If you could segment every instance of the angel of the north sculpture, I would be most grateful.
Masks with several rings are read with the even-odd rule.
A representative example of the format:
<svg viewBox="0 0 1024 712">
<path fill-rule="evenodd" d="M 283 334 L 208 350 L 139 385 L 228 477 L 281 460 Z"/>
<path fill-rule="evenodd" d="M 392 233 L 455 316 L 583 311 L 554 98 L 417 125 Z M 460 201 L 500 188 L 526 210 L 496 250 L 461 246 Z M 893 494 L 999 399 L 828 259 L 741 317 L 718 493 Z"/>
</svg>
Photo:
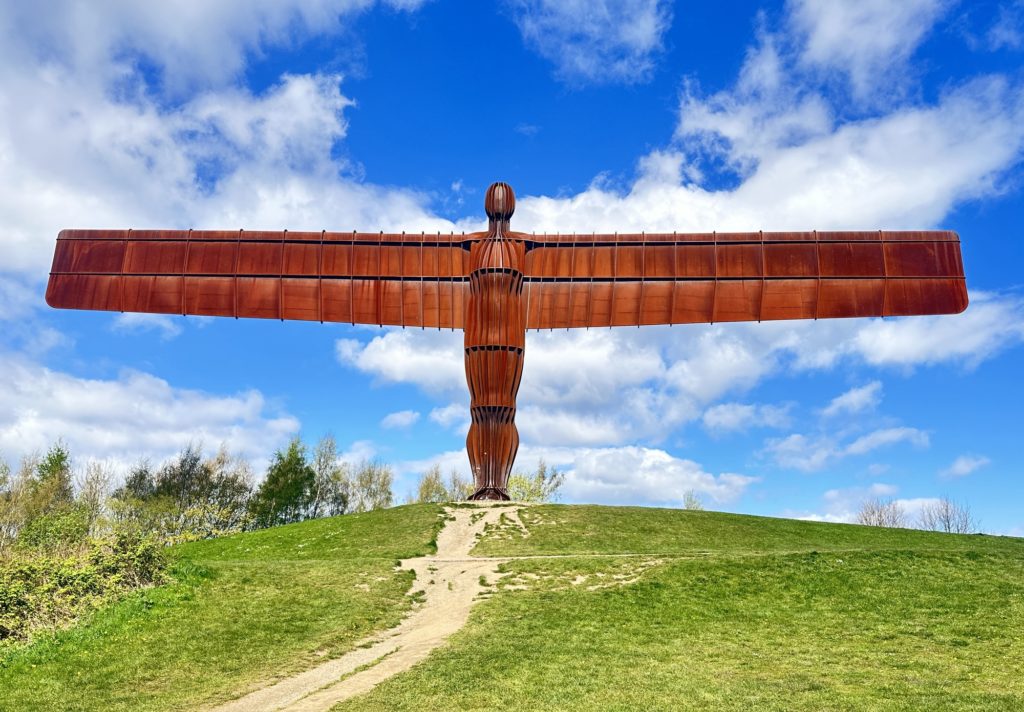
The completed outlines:
<svg viewBox="0 0 1024 712">
<path fill-rule="evenodd" d="M 516 201 L 510 185 L 495 182 L 485 196 L 488 231 L 465 234 L 258 231 L 138 230 L 63 230 L 58 237 L 46 298 L 52 307 L 129 312 L 305 320 L 464 330 L 464 359 L 471 400 L 467 449 L 476 487 L 471 500 L 508 500 L 506 485 L 519 444 L 515 418 L 527 330 L 850 317 L 950 314 L 965 310 L 968 300 L 958 235 L 948 231 L 789 232 L 606 234 L 526 234 L 509 229 Z"/>
</svg>

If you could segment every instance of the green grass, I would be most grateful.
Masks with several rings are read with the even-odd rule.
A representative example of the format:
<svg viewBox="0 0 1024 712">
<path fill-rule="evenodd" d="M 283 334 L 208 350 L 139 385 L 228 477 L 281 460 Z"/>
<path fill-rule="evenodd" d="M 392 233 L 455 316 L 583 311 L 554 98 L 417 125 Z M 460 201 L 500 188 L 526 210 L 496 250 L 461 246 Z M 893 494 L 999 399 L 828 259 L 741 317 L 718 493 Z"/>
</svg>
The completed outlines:
<svg viewBox="0 0 1024 712">
<path fill-rule="evenodd" d="M 136 594 L 98 613 L 79 626 L 0 653 L 0 710 L 191 710 L 202 704 L 231 698 L 265 680 L 286 675 L 349 650 L 361 637 L 396 624 L 408 607 L 411 572 L 395 573 L 396 560 L 433 552 L 441 508 L 427 504 L 309 522 L 180 546 L 172 551 L 175 583 Z"/>
<path fill-rule="evenodd" d="M 523 512 L 531 537 L 493 536 L 480 544 L 475 552 L 494 555 L 647 553 L 641 557 L 583 556 L 518 560 L 508 564 L 497 594 L 477 605 L 467 626 L 425 662 L 336 710 L 518 709 L 949 710 L 1024 710 L 1024 539 L 944 535 L 697 512 L 627 508 L 545 506 Z"/>
<path fill-rule="evenodd" d="M 951 535 L 904 529 L 888 529 L 700 511 L 627 507 L 546 505 L 530 507 L 519 515 L 532 534 L 528 537 L 519 537 L 514 528 L 508 528 L 506 537 L 485 539 L 473 552 L 478 555 L 497 556 L 503 555 L 518 556 L 561 554 L 600 554 L 623 553 L 665 554 L 710 553 L 778 553 L 812 551 L 846 551 L 912 549 L 916 551 L 1004 551 L 1024 557 L 1024 539 L 975 535 Z"/>
<path fill-rule="evenodd" d="M 1024 710 L 1024 539 L 947 535 L 700 512 L 616 507 L 537 506 L 523 511 L 528 538 L 509 522 L 489 533 L 474 553 L 501 556 L 538 556 L 509 562 L 464 629 L 417 667 L 336 708 L 342 710 L 523 709 L 552 710 L 718 709 L 745 710 Z M 0 655 L 0 710 L 186 710 L 208 705 L 348 650 L 367 633 L 395 624 L 410 604 L 410 575 L 394 572 L 395 559 L 432 552 L 440 513 L 437 506 L 416 506 L 307 523 L 182 546 L 174 550 L 176 583 L 137 594 L 70 630 Z"/>
</svg>

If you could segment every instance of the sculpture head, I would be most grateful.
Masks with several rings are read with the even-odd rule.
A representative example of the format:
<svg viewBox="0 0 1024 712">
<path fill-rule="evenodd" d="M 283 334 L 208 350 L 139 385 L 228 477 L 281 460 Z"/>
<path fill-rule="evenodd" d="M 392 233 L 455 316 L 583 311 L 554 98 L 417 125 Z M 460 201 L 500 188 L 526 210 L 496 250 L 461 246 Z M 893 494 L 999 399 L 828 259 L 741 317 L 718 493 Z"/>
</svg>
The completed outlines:
<svg viewBox="0 0 1024 712">
<path fill-rule="evenodd" d="M 507 183 L 495 182 L 488 188 L 485 198 L 485 212 L 490 220 L 508 221 L 514 212 L 515 206 L 515 197 L 512 188 Z"/>
</svg>

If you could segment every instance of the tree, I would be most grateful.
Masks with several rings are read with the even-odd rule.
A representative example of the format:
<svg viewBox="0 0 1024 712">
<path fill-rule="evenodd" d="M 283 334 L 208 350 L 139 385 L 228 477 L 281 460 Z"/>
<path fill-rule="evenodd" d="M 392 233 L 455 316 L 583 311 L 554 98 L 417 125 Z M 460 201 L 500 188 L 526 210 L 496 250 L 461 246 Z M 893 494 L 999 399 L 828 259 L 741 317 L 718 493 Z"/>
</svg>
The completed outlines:
<svg viewBox="0 0 1024 712">
<path fill-rule="evenodd" d="M 149 499 L 155 495 L 156 485 L 150 464 L 148 459 L 142 459 L 132 467 L 127 476 L 123 485 L 114 492 L 113 497 L 121 499 L 132 497 L 142 500 Z"/>
<path fill-rule="evenodd" d="M 100 526 L 110 491 L 110 485 L 113 478 L 113 474 L 109 466 L 98 462 L 89 462 L 79 482 L 77 503 L 82 507 L 86 514 L 89 532 L 95 535 Z"/>
<path fill-rule="evenodd" d="M 430 502 L 437 503 L 451 501 L 450 494 L 443 481 L 441 473 L 440 466 L 436 464 L 421 476 L 418 484 L 417 495 L 415 501 L 419 503 L 425 503 Z"/>
<path fill-rule="evenodd" d="M 147 460 L 142 460 L 133 467 L 122 486 L 113 493 L 110 512 L 118 525 L 132 525 L 170 541 L 211 537 L 243 529 L 249 521 L 249 501 L 252 495 L 252 477 L 248 462 L 233 456 L 222 446 L 211 459 L 205 459 L 200 448 L 190 444 L 174 459 L 165 464 L 154 474 Z"/>
<path fill-rule="evenodd" d="M 314 450 L 311 466 L 314 472 L 314 494 L 310 517 L 335 516 L 345 513 L 351 497 L 351 484 L 348 464 L 339 461 L 336 442 L 333 436 L 329 434 L 321 438 Z"/>
<path fill-rule="evenodd" d="M 393 494 L 392 490 L 393 474 L 390 467 L 375 461 L 368 461 L 364 460 L 357 466 L 352 482 L 352 494 L 350 511 L 361 512 L 390 507 L 393 502 Z"/>
<path fill-rule="evenodd" d="M 231 455 L 223 444 L 214 457 L 203 462 L 209 474 L 209 481 L 204 493 L 206 498 L 194 500 L 190 506 L 203 509 L 203 523 L 210 535 L 241 530 L 247 524 L 248 518 L 249 501 L 253 492 L 253 476 L 249 464 L 244 458 Z"/>
<path fill-rule="evenodd" d="M 25 525 L 40 513 L 37 510 L 37 488 L 38 480 L 37 471 L 40 458 L 36 453 L 23 456 L 17 472 L 12 476 L 8 469 L 5 478 L 7 483 L 0 492 L 0 549 L 13 545 Z"/>
<path fill-rule="evenodd" d="M 298 437 L 294 437 L 284 450 L 276 451 L 266 477 L 259 487 L 253 500 L 252 513 L 256 527 L 266 527 L 299 521 L 305 518 L 314 500 L 315 494 L 315 473 L 306 458 L 306 449 Z"/>
<path fill-rule="evenodd" d="M 36 467 L 37 478 L 37 492 L 43 494 L 39 503 L 43 511 L 71 503 L 74 498 L 72 479 L 71 457 L 67 447 L 63 442 L 58 440 L 39 461 Z"/>
<path fill-rule="evenodd" d="M 704 510 L 703 502 L 698 494 L 693 489 L 689 489 L 684 494 L 682 507 L 686 510 L 699 511 Z"/>
<path fill-rule="evenodd" d="M 942 532 L 966 534 L 976 532 L 978 528 L 978 523 L 973 516 L 969 507 L 955 502 L 946 497 L 944 497 L 936 501 L 926 504 L 922 509 L 919 516 L 919 526 L 923 529 Z"/>
<path fill-rule="evenodd" d="M 519 473 L 513 473 L 508 480 L 507 491 L 511 500 L 522 502 L 549 502 L 558 500 L 558 491 L 564 482 L 564 473 L 559 472 L 555 467 L 548 468 L 544 460 L 540 459 L 534 472 L 529 474 Z"/>
<path fill-rule="evenodd" d="M 467 500 L 473 494 L 475 487 L 473 482 L 465 477 L 456 469 L 450 470 L 447 486 L 448 496 L 448 501 L 458 502 Z"/>
<path fill-rule="evenodd" d="M 898 502 L 874 498 L 864 500 L 857 515 L 857 523 L 864 525 L 881 527 L 898 528 L 906 527 L 907 523 L 906 513 Z"/>
</svg>

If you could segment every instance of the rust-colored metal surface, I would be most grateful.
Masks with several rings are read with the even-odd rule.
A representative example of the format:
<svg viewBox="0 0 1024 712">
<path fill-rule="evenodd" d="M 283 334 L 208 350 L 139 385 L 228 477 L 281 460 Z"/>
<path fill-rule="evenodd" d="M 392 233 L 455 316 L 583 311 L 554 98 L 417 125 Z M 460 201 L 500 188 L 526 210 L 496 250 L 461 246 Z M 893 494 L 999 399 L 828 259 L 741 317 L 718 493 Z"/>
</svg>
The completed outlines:
<svg viewBox="0 0 1024 712">
<path fill-rule="evenodd" d="M 466 445 L 477 488 L 472 499 L 507 499 L 506 484 L 517 452 L 516 399 L 523 368 L 526 330 L 851 317 L 947 314 L 963 312 L 968 300 L 958 235 L 947 231 L 788 232 L 539 235 L 510 231 L 516 201 L 511 186 L 497 182 L 486 191 L 487 232 L 454 235 L 338 232 L 151 230 L 64 230 L 59 234 L 45 300 L 55 308 L 303 320 L 465 330 L 465 362 L 473 418 Z"/>
</svg>

